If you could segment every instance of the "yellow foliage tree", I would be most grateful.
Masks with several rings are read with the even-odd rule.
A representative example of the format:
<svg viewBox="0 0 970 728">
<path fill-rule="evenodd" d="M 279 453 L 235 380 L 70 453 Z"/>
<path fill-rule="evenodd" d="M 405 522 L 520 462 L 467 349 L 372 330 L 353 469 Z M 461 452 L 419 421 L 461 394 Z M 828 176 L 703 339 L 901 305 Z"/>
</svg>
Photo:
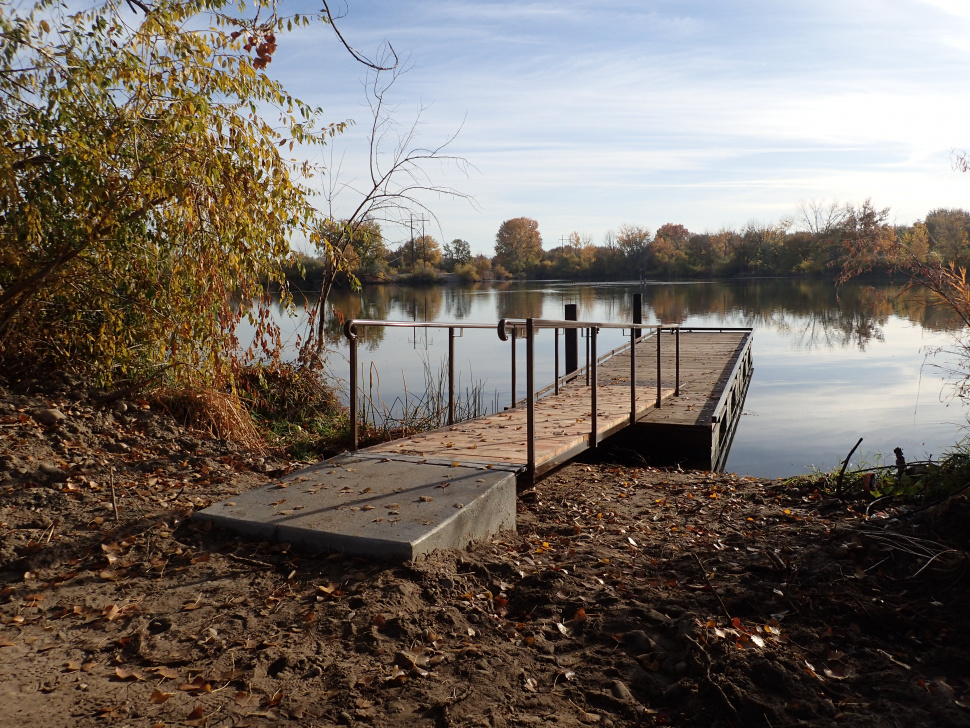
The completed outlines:
<svg viewBox="0 0 970 728">
<path fill-rule="evenodd" d="M 105 0 L 78 12 L 70 2 L 40 0 L 31 8 L 13 0 L 0 0 L 0 365 L 5 367 L 68 366 L 96 373 L 102 381 L 144 375 L 172 365 L 183 382 L 227 381 L 239 359 L 234 325 L 245 315 L 257 325 L 257 343 L 272 349 L 273 332 L 266 304 L 266 286 L 282 282 L 282 268 L 294 232 L 316 239 L 315 214 L 302 181 L 312 170 L 290 163 L 281 153 L 299 144 L 319 144 L 344 126 L 320 124 L 320 112 L 294 98 L 265 72 L 284 32 L 328 17 L 278 16 L 273 0 L 257 0 L 246 9 L 223 0 Z"/>
</svg>

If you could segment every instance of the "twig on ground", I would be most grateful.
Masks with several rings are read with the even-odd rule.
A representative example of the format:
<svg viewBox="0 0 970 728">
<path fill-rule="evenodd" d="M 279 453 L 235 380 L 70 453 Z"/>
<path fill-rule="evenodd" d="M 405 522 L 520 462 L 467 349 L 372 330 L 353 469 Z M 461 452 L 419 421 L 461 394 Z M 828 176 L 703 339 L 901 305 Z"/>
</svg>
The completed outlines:
<svg viewBox="0 0 970 728">
<path fill-rule="evenodd" d="M 714 587 L 707 575 L 706 569 L 695 552 L 694 556 L 707 584 L 719 602 L 728 620 L 732 620 L 733 618 L 726 606 L 723 600 Z"/>
<path fill-rule="evenodd" d="M 109 472 L 109 481 L 114 517 L 115 522 L 120 521 L 120 517 L 119 512 L 116 492 L 114 480 L 114 469 L 112 468 Z"/>
<path fill-rule="evenodd" d="M 740 720 L 740 716 L 737 710 L 721 687 L 714 679 L 711 675 L 711 659 L 701 644 L 688 635 L 684 636 L 690 643 L 694 645 L 703 657 L 705 676 L 706 681 L 714 691 L 718 694 L 724 705 L 733 715 L 736 719 Z"/>
</svg>

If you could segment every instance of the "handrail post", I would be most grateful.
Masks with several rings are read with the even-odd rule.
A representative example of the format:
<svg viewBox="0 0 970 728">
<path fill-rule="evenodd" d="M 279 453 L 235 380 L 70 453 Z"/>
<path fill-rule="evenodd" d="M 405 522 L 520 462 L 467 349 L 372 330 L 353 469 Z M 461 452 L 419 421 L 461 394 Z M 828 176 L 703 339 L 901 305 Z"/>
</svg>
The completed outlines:
<svg viewBox="0 0 970 728">
<path fill-rule="evenodd" d="M 560 362 L 559 339 L 560 332 L 557 326 L 555 330 L 555 394 L 558 395 L 560 391 Z"/>
<path fill-rule="evenodd" d="M 598 424 L 597 391 L 596 344 L 598 327 L 590 327 L 590 334 L 588 338 L 589 345 L 588 352 L 591 349 L 592 356 L 587 367 L 587 374 L 591 379 L 591 427 L 590 448 L 596 448 L 598 444 Z"/>
<path fill-rule="evenodd" d="M 675 331 L 675 337 L 676 353 L 675 364 L 676 372 L 674 396 L 680 396 L 680 327 L 678 326 Z"/>
<path fill-rule="evenodd" d="M 350 390 L 350 411 L 352 447 L 353 452 L 358 451 L 359 434 L 357 414 L 358 401 L 357 382 L 357 339 L 355 335 L 349 339 Z"/>
<path fill-rule="evenodd" d="M 454 327 L 449 327 L 448 332 L 448 377 L 449 387 L 448 410 L 448 426 L 454 425 L 455 415 L 455 374 L 454 351 Z"/>
<path fill-rule="evenodd" d="M 517 379 L 516 354 L 516 327 L 512 325 L 511 344 L 511 408 L 514 409 L 516 405 Z"/>
<path fill-rule="evenodd" d="M 657 345 L 656 348 L 657 380 L 656 408 L 662 408 L 661 373 L 661 349 L 662 327 L 658 326 L 656 330 Z"/>
<path fill-rule="evenodd" d="M 578 338 L 579 330 L 575 328 L 569 328 L 564 331 L 565 345 L 565 374 L 570 375 L 578 369 Z M 578 317 L 578 304 L 565 304 L 564 316 L 565 320 L 575 321 Z"/>
<path fill-rule="evenodd" d="M 531 483 L 535 481 L 536 465 L 535 436 L 535 377 L 534 346 L 534 318 L 528 318 L 526 326 L 527 344 L 527 470 Z"/>
<path fill-rule="evenodd" d="M 590 386 L 590 378 L 591 374 L 590 369 L 590 349 L 592 333 L 592 328 L 587 328 L 586 345 L 585 347 L 586 351 L 586 387 Z"/>
<path fill-rule="evenodd" d="M 637 324 L 642 324 L 642 301 L 643 293 L 633 293 L 633 322 Z M 635 335 L 633 339 L 634 342 L 641 336 L 642 330 L 638 327 L 635 331 Z"/>
<path fill-rule="evenodd" d="M 631 328 L 631 346 L 630 350 L 631 362 L 630 376 L 631 388 L 631 403 L 630 426 L 634 425 L 636 421 L 637 410 L 636 377 L 636 344 L 638 336 L 638 330 Z"/>
</svg>

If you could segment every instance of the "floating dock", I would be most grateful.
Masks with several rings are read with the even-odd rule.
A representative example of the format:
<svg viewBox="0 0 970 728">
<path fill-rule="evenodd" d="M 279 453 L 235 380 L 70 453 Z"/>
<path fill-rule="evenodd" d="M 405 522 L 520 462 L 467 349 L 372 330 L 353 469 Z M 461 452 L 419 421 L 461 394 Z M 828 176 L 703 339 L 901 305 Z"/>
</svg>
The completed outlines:
<svg viewBox="0 0 970 728">
<path fill-rule="evenodd" d="M 573 373 L 555 389 L 538 393 L 531 409 L 526 401 L 506 411 L 378 445 L 332 459 L 198 512 L 195 516 L 259 539 L 291 542 L 311 551 L 335 551 L 381 558 L 412 559 L 436 549 L 456 548 L 504 529 L 515 529 L 516 482 L 529 482 L 610 437 L 620 437 L 652 463 L 682 462 L 714 469 L 725 460 L 753 370 L 750 329 L 675 329 L 659 331 L 638 341 L 634 352 L 629 344 L 597 358 L 594 345 L 591 365 Z"/>
<path fill-rule="evenodd" d="M 750 329 L 685 329 L 681 330 L 681 379 L 680 396 L 665 401 L 663 407 L 651 409 L 638 419 L 636 425 L 619 435 L 626 444 L 657 465 L 675 464 L 708 470 L 719 470 L 724 468 L 753 372 L 752 333 Z M 673 366 L 672 335 L 664 333 L 663 355 L 664 361 L 663 371 L 670 371 Z"/>
</svg>

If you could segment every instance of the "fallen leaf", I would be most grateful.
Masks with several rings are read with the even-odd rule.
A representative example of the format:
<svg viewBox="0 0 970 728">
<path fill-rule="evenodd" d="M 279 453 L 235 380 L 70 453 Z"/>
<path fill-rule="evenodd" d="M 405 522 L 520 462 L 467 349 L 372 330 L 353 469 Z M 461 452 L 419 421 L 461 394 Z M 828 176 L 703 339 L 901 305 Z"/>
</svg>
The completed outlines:
<svg viewBox="0 0 970 728">
<path fill-rule="evenodd" d="M 234 699 L 235 704 L 240 707 L 257 707 L 259 704 L 259 700 L 257 696 L 241 691 L 240 691 L 235 694 Z"/>
<path fill-rule="evenodd" d="M 169 699 L 169 698 L 173 697 L 174 693 L 165 693 L 160 690 L 156 689 L 150 696 L 150 703 L 155 704 L 159 704 L 163 703 Z"/>
<path fill-rule="evenodd" d="M 856 675 L 855 671 L 851 667 L 838 665 L 830 668 L 824 668 L 823 673 L 831 679 L 840 680 L 850 679 Z"/>
<path fill-rule="evenodd" d="M 185 692 L 201 692 L 210 693 L 212 689 L 210 684 L 201 675 L 197 675 L 193 681 L 180 684 L 178 690 Z"/>
<path fill-rule="evenodd" d="M 205 722 L 204 712 L 202 706 L 198 704 L 184 721 L 185 724 L 194 727 L 201 727 Z"/>
</svg>

